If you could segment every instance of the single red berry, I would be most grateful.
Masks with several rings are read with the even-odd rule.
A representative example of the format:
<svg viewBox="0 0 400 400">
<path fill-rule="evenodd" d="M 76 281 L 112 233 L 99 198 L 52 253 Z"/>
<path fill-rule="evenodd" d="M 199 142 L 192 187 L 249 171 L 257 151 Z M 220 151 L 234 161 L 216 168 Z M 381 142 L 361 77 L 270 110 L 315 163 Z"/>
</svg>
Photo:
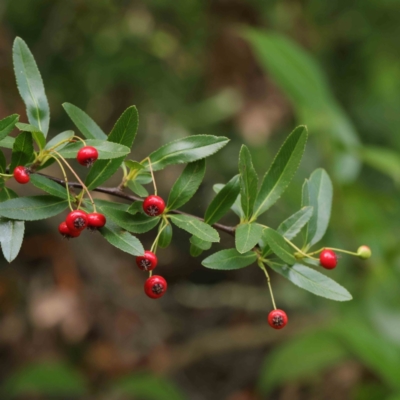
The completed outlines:
<svg viewBox="0 0 400 400">
<path fill-rule="evenodd" d="M 92 166 L 94 162 L 98 159 L 98 153 L 97 149 L 91 146 L 85 146 L 79 150 L 77 154 L 77 161 L 82 165 L 88 167 Z"/>
<path fill-rule="evenodd" d="M 95 230 L 104 227 L 106 223 L 106 218 L 103 214 L 99 213 L 91 213 L 87 214 L 87 225 L 88 229 Z"/>
<path fill-rule="evenodd" d="M 61 235 L 62 234 L 66 239 L 77 237 L 81 234 L 81 231 L 74 230 L 72 231 L 69 229 L 65 221 L 59 225 L 58 229 Z"/>
<path fill-rule="evenodd" d="M 87 213 L 82 210 L 74 210 L 69 213 L 66 218 L 65 222 L 70 231 L 81 231 L 86 228 L 87 224 Z"/>
<path fill-rule="evenodd" d="M 144 256 L 140 256 L 136 257 L 136 262 L 138 266 L 141 270 L 148 271 L 155 269 L 157 265 L 158 261 L 157 257 L 153 252 L 146 250 Z"/>
<path fill-rule="evenodd" d="M 28 169 L 26 167 L 22 166 L 17 166 L 14 170 L 13 175 L 16 181 L 21 184 L 25 184 L 29 182 L 30 180 L 30 173 Z"/>
<path fill-rule="evenodd" d="M 268 316 L 268 322 L 271 327 L 278 330 L 284 328 L 288 322 L 288 318 L 286 313 L 282 310 L 278 309 L 271 311 Z"/>
<path fill-rule="evenodd" d="M 320 265 L 326 269 L 333 269 L 336 267 L 337 263 L 337 255 L 333 251 L 328 249 L 324 249 L 320 254 Z"/>
<path fill-rule="evenodd" d="M 146 280 L 144 287 L 144 290 L 147 296 L 154 299 L 159 298 L 163 296 L 167 289 L 167 284 L 166 280 L 162 277 L 158 275 L 154 275 Z"/>
<path fill-rule="evenodd" d="M 160 197 L 155 195 L 151 195 L 147 197 L 146 198 L 143 203 L 143 209 L 146 214 L 150 216 L 157 216 L 161 214 L 162 214 L 165 209 L 165 204 L 164 200 Z"/>
</svg>

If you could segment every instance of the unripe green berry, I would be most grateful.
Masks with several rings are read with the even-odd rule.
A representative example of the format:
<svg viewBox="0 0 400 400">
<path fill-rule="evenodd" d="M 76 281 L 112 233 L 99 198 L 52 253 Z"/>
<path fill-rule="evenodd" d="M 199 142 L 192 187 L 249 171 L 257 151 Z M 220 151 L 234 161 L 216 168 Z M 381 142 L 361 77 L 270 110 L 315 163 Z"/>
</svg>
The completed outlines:
<svg viewBox="0 0 400 400">
<path fill-rule="evenodd" d="M 370 258 L 372 254 L 371 249 L 367 246 L 363 245 L 358 248 L 357 253 L 358 257 L 364 260 L 368 259 Z"/>
</svg>

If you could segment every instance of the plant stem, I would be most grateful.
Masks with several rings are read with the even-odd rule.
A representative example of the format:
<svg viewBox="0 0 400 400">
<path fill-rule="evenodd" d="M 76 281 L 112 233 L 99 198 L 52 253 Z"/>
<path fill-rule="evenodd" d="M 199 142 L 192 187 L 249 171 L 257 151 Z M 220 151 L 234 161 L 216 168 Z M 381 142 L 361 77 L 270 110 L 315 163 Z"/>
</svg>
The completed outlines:
<svg viewBox="0 0 400 400">
<path fill-rule="evenodd" d="M 319 260 L 311 256 L 311 254 L 304 253 L 304 252 L 291 242 L 291 241 L 284 237 L 285 241 L 291 246 L 299 252 L 299 253 L 308 258 L 313 259 L 318 261 Z"/>
<path fill-rule="evenodd" d="M 273 306 L 275 310 L 277 309 L 273 293 L 271 284 L 269 275 L 265 266 L 261 260 L 259 258 L 258 263 L 258 265 L 264 272 L 266 276 L 269 290 Z"/>
<path fill-rule="evenodd" d="M 51 156 L 58 164 L 59 165 L 64 177 L 65 185 L 67 193 L 68 199 L 69 208 L 73 211 L 73 207 L 72 207 L 70 195 L 69 188 L 68 178 L 64 168 L 62 164 L 58 158 L 52 155 Z"/>
<path fill-rule="evenodd" d="M 347 254 L 351 255 L 358 256 L 358 254 L 354 252 L 348 251 L 341 249 L 333 248 L 329 247 L 325 247 L 308 254 L 311 255 L 318 254 L 324 250 L 330 250 Z"/>
</svg>

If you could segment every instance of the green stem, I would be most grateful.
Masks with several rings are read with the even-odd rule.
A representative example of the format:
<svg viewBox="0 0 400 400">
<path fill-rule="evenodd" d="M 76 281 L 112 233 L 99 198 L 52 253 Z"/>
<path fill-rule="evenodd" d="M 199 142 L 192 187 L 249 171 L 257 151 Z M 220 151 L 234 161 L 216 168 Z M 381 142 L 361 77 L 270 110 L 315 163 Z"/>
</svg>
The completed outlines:
<svg viewBox="0 0 400 400">
<path fill-rule="evenodd" d="M 69 208 L 73 211 L 73 208 L 71 202 L 70 194 L 69 189 L 68 178 L 64 168 L 62 164 L 58 159 L 58 158 L 54 156 L 50 156 L 59 164 L 61 170 L 63 174 L 65 185 L 67 193 L 68 199 Z"/>
<path fill-rule="evenodd" d="M 330 250 L 347 254 L 351 255 L 358 256 L 358 254 L 354 252 L 347 251 L 342 249 L 333 248 L 329 247 L 325 247 L 311 253 L 308 253 L 311 255 L 318 254 L 324 250 Z"/>
<path fill-rule="evenodd" d="M 283 236 L 283 237 L 287 243 L 301 254 L 305 257 L 318 261 L 319 260 L 311 256 L 311 254 L 304 253 L 304 252 L 295 245 L 289 240 Z"/>
<path fill-rule="evenodd" d="M 259 258 L 258 262 L 258 265 L 263 271 L 264 272 L 267 279 L 267 282 L 271 298 L 273 306 L 275 310 L 277 309 L 273 293 L 270 279 L 269 275 L 265 266 Z"/>
<path fill-rule="evenodd" d="M 167 224 L 163 218 L 162 224 L 156 237 L 151 247 L 150 252 L 151 250 L 154 254 L 156 252 L 159 238 L 163 230 L 166 228 Z"/>
</svg>

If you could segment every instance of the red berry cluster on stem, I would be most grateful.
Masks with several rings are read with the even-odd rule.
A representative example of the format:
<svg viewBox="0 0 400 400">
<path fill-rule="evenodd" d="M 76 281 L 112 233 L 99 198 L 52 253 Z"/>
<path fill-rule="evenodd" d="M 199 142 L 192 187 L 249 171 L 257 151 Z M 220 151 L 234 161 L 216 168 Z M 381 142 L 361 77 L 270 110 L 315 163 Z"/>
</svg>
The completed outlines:
<svg viewBox="0 0 400 400">
<path fill-rule="evenodd" d="M 66 220 L 59 225 L 59 231 L 64 237 L 68 238 L 74 238 L 80 236 L 81 232 L 86 228 L 91 230 L 95 230 L 104 227 L 106 223 L 106 219 L 104 215 L 96 212 L 90 213 L 89 214 L 82 210 L 74 210 L 67 215 Z"/>
</svg>

